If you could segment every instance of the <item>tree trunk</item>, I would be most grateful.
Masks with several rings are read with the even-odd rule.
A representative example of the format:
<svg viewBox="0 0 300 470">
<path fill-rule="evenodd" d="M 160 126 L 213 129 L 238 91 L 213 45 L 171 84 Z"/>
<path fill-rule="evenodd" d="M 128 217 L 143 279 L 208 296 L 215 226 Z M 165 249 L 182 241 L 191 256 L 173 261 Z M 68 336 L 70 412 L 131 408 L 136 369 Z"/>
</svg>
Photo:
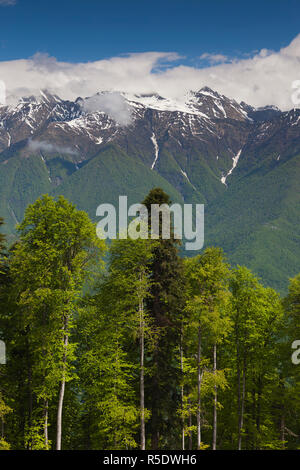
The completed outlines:
<svg viewBox="0 0 300 470">
<path fill-rule="evenodd" d="M 45 445 L 47 451 L 48 449 L 48 414 L 48 400 L 45 400 L 44 411 L 44 433 Z"/>
<path fill-rule="evenodd" d="M 201 380 L 202 382 L 201 366 L 200 361 L 201 363 L 201 328 L 199 325 L 198 330 L 198 341 L 197 362 L 197 415 L 197 449 L 200 450 L 201 444 Z"/>
<path fill-rule="evenodd" d="M 190 399 L 188 399 L 189 407 L 189 428 L 191 429 L 193 423 L 192 420 L 191 406 Z M 192 431 L 190 431 L 189 434 L 189 450 L 192 450 L 193 448 L 193 438 Z"/>
<path fill-rule="evenodd" d="M 57 420 L 57 435 L 56 450 L 61 450 L 61 446 L 62 428 L 62 416 L 63 404 L 65 388 L 65 379 L 63 378 L 61 382 L 58 405 Z"/>
<path fill-rule="evenodd" d="M 238 439 L 238 450 L 242 450 L 242 432 L 244 416 L 245 398 L 246 375 L 246 357 L 244 357 L 243 374 L 242 394 L 239 420 Z"/>
<path fill-rule="evenodd" d="M 282 447 L 284 450 L 285 446 L 285 415 L 284 392 L 284 380 L 281 376 L 280 378 L 280 386 L 282 399 L 281 408 L 280 428 L 280 439 L 282 443 Z"/>
<path fill-rule="evenodd" d="M 160 391 L 158 377 L 158 356 L 159 352 L 156 345 L 154 350 L 153 359 L 155 372 L 153 376 L 152 389 L 152 404 L 151 425 L 152 429 L 151 436 L 151 450 L 158 450 L 159 446 L 159 419 L 158 408 L 157 403 L 160 402 Z"/>
<path fill-rule="evenodd" d="M 140 446 L 141 450 L 145 450 L 145 412 L 144 389 L 144 315 L 143 300 L 141 299 L 139 303 L 140 321 L 140 400 L 141 420 L 141 424 L 140 422 L 141 428 L 140 432 L 141 434 L 141 439 Z"/>
<path fill-rule="evenodd" d="M 64 322 L 64 342 L 63 365 L 63 375 L 60 386 L 58 405 L 57 418 L 57 427 L 56 446 L 56 450 L 61 450 L 62 428 L 62 417 L 63 405 L 65 389 L 65 377 L 66 367 L 67 353 L 66 355 L 68 344 L 68 336 L 67 331 L 68 323 L 68 319 L 66 318 Z"/>
<path fill-rule="evenodd" d="M 159 444 L 159 433 L 157 429 L 156 430 L 157 423 L 156 425 L 157 421 L 155 418 L 153 421 L 155 425 L 154 431 L 152 432 L 151 443 L 151 449 L 154 450 L 158 450 Z"/>
<path fill-rule="evenodd" d="M 32 383 L 32 371 L 31 364 L 29 356 L 29 352 L 28 355 L 28 426 L 30 430 L 32 426 L 32 422 L 33 402 Z M 32 439 L 30 438 L 27 444 L 27 448 L 28 450 L 32 450 Z"/>
<path fill-rule="evenodd" d="M 257 417 L 257 413 L 256 411 L 257 407 L 256 402 L 256 389 L 255 385 L 253 385 L 251 393 L 252 395 L 252 421 L 253 423 L 256 422 Z M 253 426 L 252 435 L 252 440 L 250 437 L 251 450 L 255 449 L 256 448 L 257 438 L 257 433 L 255 428 Z"/>
<path fill-rule="evenodd" d="M 183 374 L 183 338 L 181 333 L 180 352 L 180 357 L 181 377 L 182 381 L 181 392 L 181 405 L 182 413 L 183 413 L 184 403 L 184 393 Z M 185 420 L 183 415 L 182 416 L 182 450 L 185 450 Z"/>
<path fill-rule="evenodd" d="M 212 449 L 216 451 L 217 441 L 217 387 L 215 384 L 214 389 L 214 398 L 213 419 L 213 436 Z M 218 345 L 214 344 L 213 353 L 213 371 L 214 375 L 216 375 L 217 363 L 217 346 Z"/>
<path fill-rule="evenodd" d="M 261 412 L 261 403 L 263 387 L 262 380 L 261 376 L 259 376 L 258 383 L 258 389 L 257 396 L 258 396 L 257 400 L 257 404 L 256 423 L 256 431 L 255 448 L 258 449 L 257 440 L 258 435 L 260 430 Z"/>
<path fill-rule="evenodd" d="M 282 408 L 282 411 L 280 425 L 280 439 L 282 443 L 282 448 L 286 447 L 285 446 L 285 419 L 284 408 Z"/>
</svg>

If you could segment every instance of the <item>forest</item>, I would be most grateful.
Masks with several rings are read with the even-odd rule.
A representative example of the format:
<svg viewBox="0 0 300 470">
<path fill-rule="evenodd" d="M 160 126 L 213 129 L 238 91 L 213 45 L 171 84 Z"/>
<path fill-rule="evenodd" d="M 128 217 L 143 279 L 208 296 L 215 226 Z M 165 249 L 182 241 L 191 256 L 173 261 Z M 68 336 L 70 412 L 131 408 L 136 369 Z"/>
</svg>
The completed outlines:
<svg viewBox="0 0 300 470">
<path fill-rule="evenodd" d="M 192 257 L 180 256 L 180 242 L 173 236 L 169 239 L 117 239 L 108 244 L 97 237 L 95 225 L 86 214 L 63 197 L 54 198 L 45 195 L 27 207 L 23 221 L 18 225 L 16 241 L 9 247 L 1 229 L 0 241 L 0 339 L 6 347 L 6 363 L 0 364 L 0 450 L 154 450 L 158 449 L 209 450 L 292 450 L 300 448 L 300 367 L 292 359 L 292 344 L 300 338 L 300 274 L 289 281 L 288 295 L 282 297 L 244 266 L 230 266 L 221 248 L 212 246 Z M 154 204 L 170 204 L 170 197 L 161 188 L 153 188 L 142 202 L 148 207 Z M 0 219 L 2 230 L 6 220 Z"/>
</svg>

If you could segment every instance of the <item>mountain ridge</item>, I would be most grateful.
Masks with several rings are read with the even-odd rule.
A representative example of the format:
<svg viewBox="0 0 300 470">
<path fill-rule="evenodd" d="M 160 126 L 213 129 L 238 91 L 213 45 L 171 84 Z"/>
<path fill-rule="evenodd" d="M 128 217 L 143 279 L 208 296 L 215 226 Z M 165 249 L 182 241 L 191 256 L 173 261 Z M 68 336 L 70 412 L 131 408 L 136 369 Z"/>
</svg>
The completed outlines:
<svg viewBox="0 0 300 470">
<path fill-rule="evenodd" d="M 205 87 L 195 92 L 189 92 L 181 103 L 156 95 L 135 95 L 101 92 L 95 96 L 68 101 L 43 90 L 39 98 L 33 96 L 24 98 L 15 106 L 0 106 L 0 214 L 6 219 L 8 235 L 13 234 L 16 222 L 21 220 L 25 207 L 42 193 L 63 194 L 88 212 L 95 221 L 96 206 L 102 202 L 113 202 L 116 194 L 131 194 L 137 201 L 142 200 L 150 186 L 159 185 L 171 193 L 175 201 L 206 204 L 206 243 L 222 245 L 233 262 L 244 261 L 249 246 L 249 259 L 256 259 L 251 254 L 257 244 L 253 237 L 262 238 L 266 246 L 273 237 L 262 228 L 268 226 L 278 194 L 292 193 L 293 197 L 288 197 L 297 207 L 298 191 L 291 169 L 285 166 L 290 160 L 297 175 L 300 150 L 300 109 L 283 112 L 272 106 L 257 109 L 244 103 L 239 103 Z M 259 226 L 250 234 L 249 211 L 244 195 L 251 201 L 255 201 Z M 274 276 L 256 261 L 253 265 L 257 274 L 262 274 L 267 283 L 274 285 Z M 298 229 L 288 216 L 287 221 L 292 227 L 287 235 L 287 246 L 298 247 L 298 243 L 289 244 L 289 238 L 298 240 Z M 296 269 L 289 249 L 285 256 L 292 276 Z M 236 218 L 236 229 L 241 231 L 231 233 L 230 222 L 233 213 Z M 238 238 L 241 233 L 246 237 L 241 254 L 241 245 Z M 129 123 L 121 124 L 115 119 L 119 116 Z M 276 265 L 273 261 L 265 260 L 264 265 Z M 279 288 L 283 288 L 283 276 L 280 277 Z M 265 187 L 272 194 L 267 196 Z M 283 214 L 279 214 L 279 219 L 284 220 Z M 280 168 L 288 168 L 286 174 Z M 79 186 L 83 194 L 80 198 Z M 300 261 L 297 254 L 295 260 Z"/>
</svg>

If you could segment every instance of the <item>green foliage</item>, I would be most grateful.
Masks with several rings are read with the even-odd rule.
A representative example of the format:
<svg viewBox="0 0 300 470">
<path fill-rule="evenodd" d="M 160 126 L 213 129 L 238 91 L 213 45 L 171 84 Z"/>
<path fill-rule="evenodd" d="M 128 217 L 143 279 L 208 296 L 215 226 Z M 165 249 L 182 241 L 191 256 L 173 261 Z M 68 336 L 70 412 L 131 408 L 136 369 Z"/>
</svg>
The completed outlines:
<svg viewBox="0 0 300 470">
<path fill-rule="evenodd" d="M 197 427 L 193 429 L 198 432 L 198 450 L 206 446 L 201 437 L 203 418 L 203 400 L 207 400 L 210 408 L 210 402 L 216 394 L 218 389 L 225 390 L 227 386 L 225 370 L 217 370 L 215 360 L 212 363 L 211 352 L 213 346 L 217 351 L 217 346 L 225 341 L 231 329 L 231 321 L 229 315 L 229 293 L 228 289 L 229 273 L 229 266 L 225 261 L 221 250 L 217 248 L 207 248 L 204 253 L 186 261 L 185 266 L 187 281 L 187 297 L 182 331 L 184 360 L 182 369 L 183 375 L 183 392 L 186 388 L 188 396 L 182 407 L 185 417 L 197 416 Z M 221 409 L 221 404 L 215 401 L 215 409 Z"/>
<path fill-rule="evenodd" d="M 263 286 L 260 280 L 246 267 L 238 266 L 231 269 L 221 249 L 211 246 L 201 254 L 183 261 L 178 255 L 178 244 L 173 238 L 169 240 L 115 239 L 109 246 L 105 265 L 102 261 L 104 243 L 96 238 L 96 230 L 86 213 L 79 211 L 65 199 L 44 196 L 26 209 L 24 221 L 18 226 L 18 240 L 6 254 L 4 237 L 0 234 L 1 270 L 0 301 L 0 339 L 5 341 L 7 348 L 7 363 L 0 368 L 0 419 L 3 432 L 0 441 L 0 450 L 19 449 L 52 450 L 57 440 L 58 398 L 62 395 L 63 414 L 62 429 L 64 449 L 134 449 L 141 445 L 143 420 L 146 423 L 146 449 L 180 449 L 184 437 L 185 448 L 204 450 L 215 446 L 220 449 L 296 449 L 300 447 L 300 368 L 291 361 L 293 341 L 300 339 L 300 274 L 290 281 L 289 294 L 283 301 L 274 290 Z M 170 203 L 169 197 L 161 188 L 154 188 L 143 201 L 149 208 L 151 203 Z"/>
<path fill-rule="evenodd" d="M 108 272 L 98 287 L 95 297 L 88 302 L 87 317 L 81 317 L 86 325 L 83 338 L 81 332 L 81 344 L 85 344 L 82 351 L 80 364 L 84 387 L 86 394 L 85 399 L 89 409 L 97 410 L 88 418 L 92 428 L 91 435 L 92 447 L 96 449 L 100 441 L 104 449 L 125 449 L 137 447 L 136 434 L 138 430 L 140 414 L 141 410 L 135 397 L 136 376 L 140 367 L 132 348 L 136 351 L 135 344 L 142 331 L 150 348 L 153 342 L 152 325 L 146 310 L 142 313 L 144 318 L 140 318 L 139 306 L 150 294 L 150 284 L 148 264 L 152 258 L 155 242 L 146 240 L 129 240 L 115 240 L 110 247 L 110 252 Z M 149 411 L 144 409 L 145 419 L 149 419 Z"/>
<path fill-rule="evenodd" d="M 4 439 L 0 438 L 0 451 L 6 451 L 10 450 L 10 446 Z"/>
<path fill-rule="evenodd" d="M 29 399 L 29 409 L 24 408 L 29 415 L 24 436 L 25 446 L 40 449 L 45 438 L 40 435 L 42 418 L 46 421 L 45 406 L 57 397 L 58 388 L 76 377 L 74 366 L 75 354 L 75 344 L 69 341 L 74 325 L 74 314 L 86 272 L 85 268 L 93 257 L 98 256 L 103 244 L 96 237 L 95 228 L 85 213 L 76 210 L 74 206 L 61 197 L 56 201 L 48 196 L 44 196 L 27 208 L 24 221 L 18 226 L 19 240 L 13 250 L 10 266 L 10 274 L 12 281 L 9 287 L 9 302 L 11 306 L 11 313 L 5 313 L 2 318 L 3 322 L 13 326 L 7 330 L 6 341 L 9 345 L 9 352 L 15 359 L 23 352 L 26 358 L 25 364 L 20 364 L 27 372 L 27 383 Z M 19 366 L 15 364 L 12 369 Z"/>
<path fill-rule="evenodd" d="M 267 448 L 276 435 L 276 428 L 277 424 L 272 412 L 272 403 L 276 402 L 276 390 L 278 386 L 279 374 L 279 346 L 278 342 L 283 324 L 283 313 L 280 299 L 277 293 L 271 289 L 263 287 L 250 271 L 244 267 L 239 267 L 234 270 L 231 278 L 232 304 L 232 313 L 233 327 L 230 339 L 230 344 L 232 348 L 230 381 L 237 386 L 236 402 L 238 417 L 238 430 L 236 435 L 240 447 L 246 436 L 251 436 L 251 448 L 258 449 Z"/>
</svg>

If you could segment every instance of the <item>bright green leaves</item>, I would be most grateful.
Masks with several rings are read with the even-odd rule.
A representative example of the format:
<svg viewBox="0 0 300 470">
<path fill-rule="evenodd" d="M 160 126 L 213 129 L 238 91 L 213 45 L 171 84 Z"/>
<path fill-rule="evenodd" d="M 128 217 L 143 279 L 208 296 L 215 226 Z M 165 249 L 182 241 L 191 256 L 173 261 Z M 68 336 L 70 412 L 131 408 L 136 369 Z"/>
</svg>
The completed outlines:
<svg viewBox="0 0 300 470">
<path fill-rule="evenodd" d="M 10 291 L 13 307 L 11 317 L 17 328 L 10 342 L 13 349 L 12 353 L 17 354 L 18 349 L 24 349 L 27 359 L 28 392 L 30 396 L 30 406 L 28 411 L 27 438 L 29 448 L 48 448 L 47 432 L 41 423 L 49 418 L 44 412 L 45 404 L 56 399 L 59 388 L 77 376 L 74 372 L 75 346 L 71 340 L 74 327 L 74 317 L 83 283 L 87 274 L 88 263 L 93 258 L 99 258 L 105 246 L 96 237 L 95 228 L 85 213 L 78 210 L 61 196 L 57 201 L 46 195 L 27 208 L 24 220 L 18 227 L 19 239 L 13 250 L 10 269 L 12 281 Z"/>
</svg>

